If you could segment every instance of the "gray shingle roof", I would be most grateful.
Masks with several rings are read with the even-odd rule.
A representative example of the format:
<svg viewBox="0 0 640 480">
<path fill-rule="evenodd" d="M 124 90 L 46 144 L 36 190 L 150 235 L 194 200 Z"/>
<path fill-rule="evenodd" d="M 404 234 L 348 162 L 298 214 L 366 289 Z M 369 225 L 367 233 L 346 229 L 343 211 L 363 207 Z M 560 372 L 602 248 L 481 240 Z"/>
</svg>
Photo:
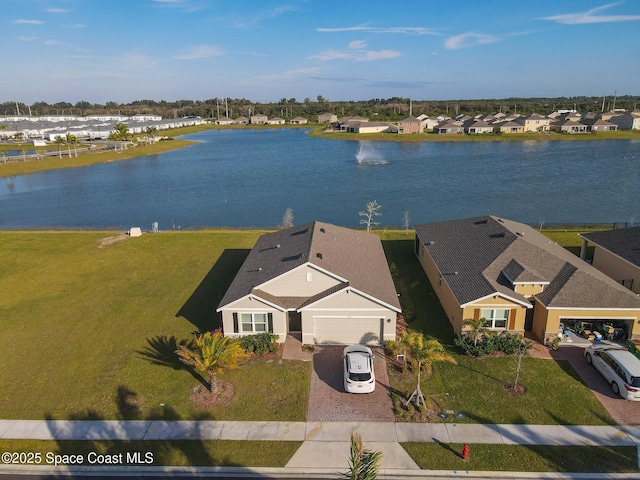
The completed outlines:
<svg viewBox="0 0 640 480">
<path fill-rule="evenodd" d="M 268 281 L 274 279 L 308 262 L 343 279 L 338 287 L 344 288 L 347 281 L 349 286 L 400 310 L 400 306 L 381 242 L 377 235 L 320 222 L 315 222 L 263 235 L 259 238 L 243 264 L 219 305 L 220 308 L 253 292 L 266 300 L 286 308 L 299 308 L 326 295 L 333 293 L 334 289 L 318 293 L 310 298 L 266 296 L 255 288 Z"/>
<path fill-rule="evenodd" d="M 640 226 L 630 228 L 583 234 L 580 236 L 622 258 L 640 268 Z"/>
<path fill-rule="evenodd" d="M 504 271 L 509 275 L 525 275 L 530 282 L 549 282 L 542 293 L 534 296 L 547 307 L 575 308 L 640 308 L 640 298 L 602 273 L 527 225 L 491 216 L 484 216 L 415 226 L 417 236 L 427 249 L 460 305 L 497 293 L 503 294 L 523 303 L 530 303 L 526 298 L 516 293 L 505 280 Z"/>
</svg>

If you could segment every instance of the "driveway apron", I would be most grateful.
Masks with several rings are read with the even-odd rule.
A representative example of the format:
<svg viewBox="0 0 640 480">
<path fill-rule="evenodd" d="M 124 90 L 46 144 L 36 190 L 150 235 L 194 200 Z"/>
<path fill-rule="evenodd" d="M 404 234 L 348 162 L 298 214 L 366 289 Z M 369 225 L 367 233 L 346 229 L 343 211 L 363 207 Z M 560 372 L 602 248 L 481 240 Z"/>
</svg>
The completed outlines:
<svg viewBox="0 0 640 480">
<path fill-rule="evenodd" d="M 395 418 L 393 412 L 389 386 L 389 381 L 384 357 L 379 350 L 374 349 L 374 369 L 376 377 L 376 388 L 373 393 L 365 394 L 352 394 L 344 392 L 342 353 L 344 346 L 332 346 L 317 346 L 313 358 L 313 367 L 310 385 L 307 421 L 312 422 L 393 422 Z"/>
</svg>

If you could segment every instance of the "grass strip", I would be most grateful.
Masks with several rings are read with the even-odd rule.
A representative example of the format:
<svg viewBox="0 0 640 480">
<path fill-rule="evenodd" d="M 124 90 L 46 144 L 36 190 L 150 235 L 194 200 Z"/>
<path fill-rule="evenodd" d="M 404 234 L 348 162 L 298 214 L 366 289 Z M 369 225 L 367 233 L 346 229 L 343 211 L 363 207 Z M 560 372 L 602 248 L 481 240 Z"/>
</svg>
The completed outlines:
<svg viewBox="0 0 640 480">
<path fill-rule="evenodd" d="M 0 440 L 0 451 L 12 453 L 40 453 L 41 460 L 37 463 L 37 457 L 32 456 L 33 465 L 53 465 L 58 454 L 62 464 L 70 464 L 86 466 L 203 466 L 284 467 L 303 442 L 279 441 L 238 441 L 216 440 L 130 441 L 76 440 Z M 82 455 L 81 461 L 77 456 Z"/>
<path fill-rule="evenodd" d="M 543 472 L 569 472 L 634 473 L 639 471 L 638 466 L 637 448 L 632 446 L 620 447 L 606 447 L 568 446 L 471 444 L 468 460 L 463 460 L 461 454 L 463 444 L 429 443 L 402 443 L 403 447 L 422 469 L 437 470 L 510 471 Z"/>
</svg>

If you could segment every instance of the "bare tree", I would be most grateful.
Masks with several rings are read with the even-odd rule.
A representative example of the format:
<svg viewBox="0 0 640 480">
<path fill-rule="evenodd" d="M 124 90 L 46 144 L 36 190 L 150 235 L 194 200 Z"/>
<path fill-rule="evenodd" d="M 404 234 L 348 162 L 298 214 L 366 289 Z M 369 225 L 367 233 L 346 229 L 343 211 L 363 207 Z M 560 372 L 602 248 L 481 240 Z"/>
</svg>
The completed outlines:
<svg viewBox="0 0 640 480">
<path fill-rule="evenodd" d="M 406 234 L 407 236 L 410 225 L 410 217 L 409 212 L 408 210 L 404 212 L 403 218 L 403 222 L 402 224 L 405 230 L 405 236 Z"/>
<path fill-rule="evenodd" d="M 542 230 L 546 222 L 545 218 L 544 217 L 540 215 L 538 221 L 539 231 L 543 231 Z"/>
<path fill-rule="evenodd" d="M 359 224 L 363 224 L 367 226 L 367 233 L 369 233 L 373 225 L 379 225 L 381 222 L 374 221 L 374 217 L 382 215 L 378 210 L 382 207 L 378 205 L 376 200 L 375 200 L 367 203 L 366 210 L 359 212 L 360 217 L 362 217 Z"/>
<path fill-rule="evenodd" d="M 288 207 L 290 208 L 287 208 L 283 216 L 282 223 L 283 228 L 288 228 L 293 227 L 293 223 L 294 217 L 292 208 Z"/>
</svg>

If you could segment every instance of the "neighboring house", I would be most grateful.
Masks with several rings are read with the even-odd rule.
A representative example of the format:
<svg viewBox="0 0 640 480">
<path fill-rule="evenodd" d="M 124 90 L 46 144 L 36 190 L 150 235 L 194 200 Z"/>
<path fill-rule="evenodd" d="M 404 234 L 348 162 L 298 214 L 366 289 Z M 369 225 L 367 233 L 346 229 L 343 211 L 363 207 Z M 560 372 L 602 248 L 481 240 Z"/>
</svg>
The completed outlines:
<svg viewBox="0 0 640 480">
<path fill-rule="evenodd" d="M 587 126 L 588 130 L 592 132 L 605 131 L 614 131 L 618 129 L 618 126 L 602 119 L 597 119 L 588 119 L 581 121 Z"/>
<path fill-rule="evenodd" d="M 491 133 L 495 130 L 493 126 L 481 120 L 471 119 L 464 123 L 464 129 L 465 133 L 472 134 L 476 134 Z"/>
<path fill-rule="evenodd" d="M 347 123 L 341 125 L 341 130 L 351 133 L 357 133 L 361 134 L 368 133 L 373 133 L 390 132 L 395 130 L 390 124 L 383 122 L 355 121 L 350 121 Z"/>
<path fill-rule="evenodd" d="M 575 120 L 559 120 L 551 124 L 551 130 L 563 133 L 568 133 L 572 134 L 579 133 L 586 133 L 588 130 L 587 125 Z"/>
<path fill-rule="evenodd" d="M 364 343 L 381 344 L 386 340 L 394 340 L 396 336 L 396 318 L 401 309 L 380 239 L 377 235 L 319 222 L 314 222 L 261 236 L 247 257 L 219 305 L 217 311 L 222 313 L 223 332 L 229 336 L 244 336 L 268 331 L 277 334 L 280 342 L 284 342 L 288 332 L 301 332 L 303 344 L 351 344 Z"/>
<path fill-rule="evenodd" d="M 624 114 L 620 115 L 616 115 L 611 117 L 608 121 L 613 124 L 617 125 L 620 130 L 640 130 L 640 117 L 632 114 Z"/>
<path fill-rule="evenodd" d="M 302 117 L 296 117 L 292 119 L 291 119 L 289 123 L 299 125 L 308 123 L 308 121 L 306 118 Z"/>
<path fill-rule="evenodd" d="M 250 117 L 250 123 L 252 124 L 256 124 L 260 125 L 263 124 L 267 124 L 268 120 L 268 116 L 263 114 L 255 114 Z"/>
<path fill-rule="evenodd" d="M 441 123 L 437 125 L 433 128 L 434 132 L 441 134 L 464 134 L 464 128 L 461 123 L 450 120 Z"/>
<path fill-rule="evenodd" d="M 249 124 L 249 118 L 248 118 L 244 116 L 241 116 L 234 119 L 233 123 L 236 124 L 242 124 L 246 125 Z"/>
<path fill-rule="evenodd" d="M 640 227 L 634 227 L 621 229 L 583 234 L 579 235 L 583 240 L 580 257 L 585 260 L 588 243 L 595 244 L 592 265 L 636 294 L 640 294 Z"/>
<path fill-rule="evenodd" d="M 550 119 L 542 115 L 534 113 L 524 118 L 524 132 L 548 132 L 550 129 Z"/>
<path fill-rule="evenodd" d="M 214 123 L 217 125 L 230 125 L 234 123 L 234 120 L 228 117 L 221 117 L 217 119 L 216 119 Z"/>
<path fill-rule="evenodd" d="M 424 126 L 423 122 L 414 116 L 410 116 L 398 122 L 398 134 L 422 133 Z"/>
<path fill-rule="evenodd" d="M 525 129 L 524 124 L 518 122 L 514 120 L 508 120 L 501 123 L 496 124 L 494 131 L 501 133 L 524 133 Z"/>
<path fill-rule="evenodd" d="M 324 113 L 319 115 L 318 116 L 318 123 L 324 123 L 329 124 L 337 122 L 338 118 L 337 115 L 329 113 Z"/>
<path fill-rule="evenodd" d="M 560 322 L 583 321 L 588 322 L 605 321 L 625 330 L 632 338 L 640 338 L 640 298 L 601 272 L 527 225 L 493 216 L 484 216 L 416 226 L 415 252 L 435 291 L 457 335 L 461 335 L 464 329 L 462 324 L 465 320 L 484 318 L 488 321 L 488 327 L 497 331 L 506 330 L 519 333 L 530 330 L 545 343 L 558 336 Z"/>
<path fill-rule="evenodd" d="M 281 125 L 286 123 L 284 119 L 280 117 L 273 117 L 270 119 L 268 119 L 267 123 L 271 125 Z"/>
</svg>

